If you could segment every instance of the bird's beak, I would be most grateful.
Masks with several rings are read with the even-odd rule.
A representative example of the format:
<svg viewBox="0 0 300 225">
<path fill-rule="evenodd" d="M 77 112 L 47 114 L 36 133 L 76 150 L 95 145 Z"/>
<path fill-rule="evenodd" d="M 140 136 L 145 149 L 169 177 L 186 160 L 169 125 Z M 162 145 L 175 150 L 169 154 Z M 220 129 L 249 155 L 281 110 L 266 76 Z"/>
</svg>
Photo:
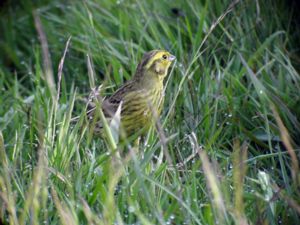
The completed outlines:
<svg viewBox="0 0 300 225">
<path fill-rule="evenodd" d="M 176 59 L 177 58 L 173 55 L 171 55 L 168 57 L 169 61 L 172 61 Z"/>
</svg>

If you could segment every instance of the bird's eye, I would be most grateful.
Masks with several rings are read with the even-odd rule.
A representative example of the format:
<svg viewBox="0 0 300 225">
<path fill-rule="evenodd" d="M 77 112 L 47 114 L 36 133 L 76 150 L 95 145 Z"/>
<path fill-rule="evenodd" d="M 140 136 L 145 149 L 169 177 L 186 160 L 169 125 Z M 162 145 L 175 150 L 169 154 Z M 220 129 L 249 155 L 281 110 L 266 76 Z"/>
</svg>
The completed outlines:
<svg viewBox="0 0 300 225">
<path fill-rule="evenodd" d="M 162 58 L 165 60 L 168 58 L 167 55 L 163 55 Z"/>
</svg>

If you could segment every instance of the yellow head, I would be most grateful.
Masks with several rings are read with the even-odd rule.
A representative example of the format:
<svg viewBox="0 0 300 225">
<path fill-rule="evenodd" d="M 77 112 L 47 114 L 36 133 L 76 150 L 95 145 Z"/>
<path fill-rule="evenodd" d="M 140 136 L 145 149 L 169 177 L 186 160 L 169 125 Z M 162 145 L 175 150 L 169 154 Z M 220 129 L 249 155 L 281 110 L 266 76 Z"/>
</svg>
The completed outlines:
<svg viewBox="0 0 300 225">
<path fill-rule="evenodd" d="M 136 71 L 135 78 L 140 78 L 145 76 L 154 75 L 158 76 L 160 79 L 165 77 L 167 75 L 168 69 L 173 61 L 177 58 L 168 52 L 164 50 L 152 50 L 152 51 L 145 53 L 143 57 L 141 62 L 139 64 Z"/>
</svg>

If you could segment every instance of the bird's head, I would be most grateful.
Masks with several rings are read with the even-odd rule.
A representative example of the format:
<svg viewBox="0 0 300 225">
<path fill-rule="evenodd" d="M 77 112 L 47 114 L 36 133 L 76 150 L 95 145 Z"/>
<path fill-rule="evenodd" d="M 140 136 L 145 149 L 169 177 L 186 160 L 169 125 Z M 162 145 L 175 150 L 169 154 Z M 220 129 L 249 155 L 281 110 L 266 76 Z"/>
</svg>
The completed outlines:
<svg viewBox="0 0 300 225">
<path fill-rule="evenodd" d="M 142 77 L 146 78 L 148 76 L 153 76 L 158 78 L 161 80 L 167 75 L 168 69 L 169 68 L 171 64 L 176 58 L 175 56 L 170 54 L 168 51 L 162 50 L 152 50 L 152 51 L 145 53 L 142 59 L 137 68 L 137 70 L 135 76 L 136 78 L 140 78 Z"/>
</svg>

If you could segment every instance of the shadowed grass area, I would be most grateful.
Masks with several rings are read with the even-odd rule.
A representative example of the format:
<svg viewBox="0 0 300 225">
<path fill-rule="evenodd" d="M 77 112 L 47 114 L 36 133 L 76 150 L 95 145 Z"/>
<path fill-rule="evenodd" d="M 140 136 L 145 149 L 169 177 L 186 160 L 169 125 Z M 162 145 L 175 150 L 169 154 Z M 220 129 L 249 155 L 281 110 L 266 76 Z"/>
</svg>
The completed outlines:
<svg viewBox="0 0 300 225">
<path fill-rule="evenodd" d="M 294 17 L 280 1 L 145 1 L 68 1 L 63 4 L 59 0 L 15 5 L 5 5 L 1 12 L 0 61 L 0 207 L 0 223 L 9 224 L 279 224 L 298 224 L 300 212 L 299 174 L 300 102 L 300 78 L 297 70 L 299 30 L 290 25 Z M 125 147 L 120 159 L 113 132 L 106 128 L 105 133 L 110 137 L 107 142 L 97 136 L 85 125 L 86 101 L 92 88 L 101 84 L 105 86 L 103 95 L 111 94 L 134 73 L 137 64 L 145 51 L 159 48 L 166 49 L 176 56 L 177 60 L 166 82 L 165 106 L 159 122 L 160 128 L 159 133 L 154 129 L 150 131 L 138 154 Z"/>
</svg>

